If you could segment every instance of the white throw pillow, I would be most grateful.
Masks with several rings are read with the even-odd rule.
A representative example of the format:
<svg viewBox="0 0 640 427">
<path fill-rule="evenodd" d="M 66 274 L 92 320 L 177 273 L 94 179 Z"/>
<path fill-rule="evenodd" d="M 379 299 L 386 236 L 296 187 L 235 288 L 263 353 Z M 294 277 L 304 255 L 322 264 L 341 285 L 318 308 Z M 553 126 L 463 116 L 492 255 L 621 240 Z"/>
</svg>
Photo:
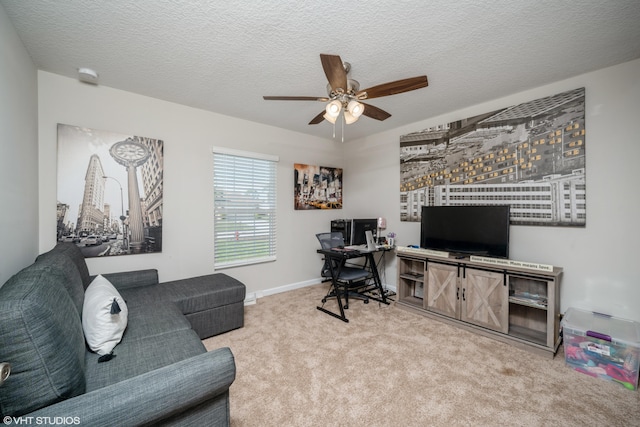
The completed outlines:
<svg viewBox="0 0 640 427">
<path fill-rule="evenodd" d="M 125 329 L 127 325 L 128 311 L 126 304 L 117 290 L 108 280 L 99 274 L 87 288 L 85 292 L 82 317 L 82 321 L 85 338 L 90 349 L 100 355 L 109 354 L 121 340 Z"/>
</svg>

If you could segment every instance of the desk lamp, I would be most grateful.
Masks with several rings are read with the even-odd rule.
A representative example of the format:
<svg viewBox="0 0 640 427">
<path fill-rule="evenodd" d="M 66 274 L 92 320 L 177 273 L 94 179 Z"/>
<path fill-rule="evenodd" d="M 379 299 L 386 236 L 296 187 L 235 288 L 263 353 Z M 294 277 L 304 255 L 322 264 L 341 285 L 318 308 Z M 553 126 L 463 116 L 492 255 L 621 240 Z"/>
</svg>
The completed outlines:
<svg viewBox="0 0 640 427">
<path fill-rule="evenodd" d="M 381 230 L 387 229 L 386 228 L 386 218 L 381 217 L 377 217 L 377 238 L 378 244 L 384 244 L 383 238 L 381 236 Z"/>
</svg>

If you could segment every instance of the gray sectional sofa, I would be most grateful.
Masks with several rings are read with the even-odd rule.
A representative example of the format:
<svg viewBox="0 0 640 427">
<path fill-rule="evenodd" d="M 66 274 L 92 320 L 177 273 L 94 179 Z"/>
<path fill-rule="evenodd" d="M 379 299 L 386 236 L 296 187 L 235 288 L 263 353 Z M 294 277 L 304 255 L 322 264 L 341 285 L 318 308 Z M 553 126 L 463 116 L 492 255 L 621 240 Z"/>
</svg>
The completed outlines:
<svg viewBox="0 0 640 427">
<path fill-rule="evenodd" d="M 221 273 L 159 284 L 156 269 L 103 275 L 117 288 L 128 308 L 128 322 L 121 341 L 113 351 L 113 359 L 99 363 L 100 356 L 86 348 L 82 324 L 84 291 L 92 280 L 81 252 L 73 243 L 59 243 L 54 249 L 39 256 L 34 263 L 13 276 L 0 289 L 0 362 L 11 363 L 12 373 L 0 387 L 0 411 L 2 417 L 18 417 L 40 425 L 70 424 L 92 426 L 177 425 L 229 426 L 230 414 L 229 389 L 235 378 L 236 366 L 229 347 L 206 352 L 201 339 L 243 326 L 245 285 L 229 276 Z"/>
</svg>

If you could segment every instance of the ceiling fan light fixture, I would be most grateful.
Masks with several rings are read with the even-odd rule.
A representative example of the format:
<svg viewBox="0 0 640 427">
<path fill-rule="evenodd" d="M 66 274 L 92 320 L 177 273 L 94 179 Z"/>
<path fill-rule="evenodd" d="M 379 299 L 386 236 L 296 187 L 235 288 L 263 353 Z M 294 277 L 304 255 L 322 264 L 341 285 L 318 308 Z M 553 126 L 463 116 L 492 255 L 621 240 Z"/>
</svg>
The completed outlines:
<svg viewBox="0 0 640 427">
<path fill-rule="evenodd" d="M 364 107 L 365 108 L 363 104 L 355 100 L 350 100 L 347 106 L 347 109 L 350 114 L 351 115 L 357 119 L 357 118 L 361 116 L 364 111 Z"/>
<path fill-rule="evenodd" d="M 338 100 L 334 100 L 330 102 L 329 102 L 326 107 L 326 115 L 327 115 L 334 118 L 334 122 L 338 115 L 339 115 L 342 108 L 342 103 Z"/>
<path fill-rule="evenodd" d="M 344 113 L 344 120 L 346 124 L 351 124 L 357 121 L 359 117 L 360 116 L 355 116 L 352 114 L 347 110 L 345 110 Z"/>
<path fill-rule="evenodd" d="M 327 113 L 326 113 L 323 115 L 324 119 L 333 124 L 335 124 L 336 121 L 338 116 L 331 116 Z"/>
</svg>

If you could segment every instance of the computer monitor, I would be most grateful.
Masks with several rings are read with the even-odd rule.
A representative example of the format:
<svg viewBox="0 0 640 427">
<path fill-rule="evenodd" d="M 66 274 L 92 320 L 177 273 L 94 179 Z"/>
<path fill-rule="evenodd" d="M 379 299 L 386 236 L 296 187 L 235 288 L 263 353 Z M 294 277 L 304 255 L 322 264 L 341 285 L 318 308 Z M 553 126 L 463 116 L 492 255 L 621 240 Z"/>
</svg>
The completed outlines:
<svg viewBox="0 0 640 427">
<path fill-rule="evenodd" d="M 377 217 L 372 219 L 352 219 L 351 234 L 351 245 L 363 245 L 367 243 L 365 233 L 367 230 L 371 230 L 375 238 L 377 234 Z"/>
</svg>

